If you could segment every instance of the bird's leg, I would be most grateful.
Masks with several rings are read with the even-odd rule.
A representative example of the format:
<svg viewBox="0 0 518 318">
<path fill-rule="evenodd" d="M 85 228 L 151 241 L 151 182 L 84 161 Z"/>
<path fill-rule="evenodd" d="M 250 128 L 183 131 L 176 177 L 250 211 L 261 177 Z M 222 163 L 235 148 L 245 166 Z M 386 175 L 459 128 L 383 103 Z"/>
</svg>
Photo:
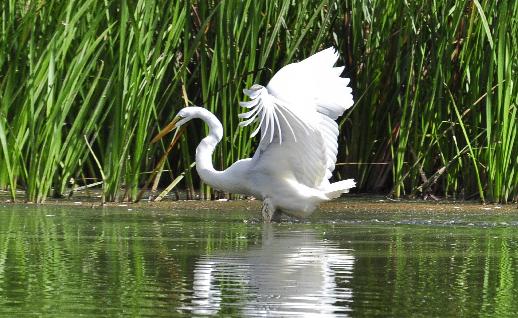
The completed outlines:
<svg viewBox="0 0 518 318">
<path fill-rule="evenodd" d="M 276 221 L 275 222 L 280 220 L 280 212 L 277 211 L 270 198 L 265 198 L 263 201 L 262 211 L 263 221 L 266 223 L 271 223 L 272 221 Z"/>
</svg>

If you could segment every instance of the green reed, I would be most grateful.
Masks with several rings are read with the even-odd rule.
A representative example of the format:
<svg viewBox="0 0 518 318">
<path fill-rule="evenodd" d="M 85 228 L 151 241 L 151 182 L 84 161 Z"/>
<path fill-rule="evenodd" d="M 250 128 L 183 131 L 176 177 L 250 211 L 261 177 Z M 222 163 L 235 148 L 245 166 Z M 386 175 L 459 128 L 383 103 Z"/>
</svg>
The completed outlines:
<svg viewBox="0 0 518 318">
<path fill-rule="evenodd" d="M 337 177 L 342 178 L 353 176 L 359 181 L 359 191 L 389 193 L 395 197 L 440 195 L 504 202 L 518 200 L 517 78 L 518 66 L 518 3 L 514 1 L 447 0 L 426 2 L 342 1 L 175 1 L 53 1 L 7 0 L 0 5 L 0 189 L 7 189 L 14 200 L 18 189 L 25 191 L 27 200 L 41 202 L 49 196 L 66 196 L 76 187 L 102 181 L 103 201 L 136 200 L 139 187 L 145 184 L 168 143 L 149 146 L 149 140 L 182 106 L 204 105 L 221 119 L 226 134 L 214 157 L 214 167 L 221 169 L 253 153 L 256 141 L 249 139 L 249 128 L 238 128 L 239 101 L 243 99 L 242 89 L 255 83 L 265 84 L 282 65 L 304 58 L 320 49 L 333 45 L 339 49 L 355 92 L 356 106 L 342 119 Z M 161 185 L 165 186 L 185 172 L 181 185 L 193 198 L 198 192 L 204 199 L 220 195 L 201 183 L 192 168 L 195 146 L 206 132 L 206 126 L 193 122 L 164 166 Z"/>
<path fill-rule="evenodd" d="M 515 137 L 518 118 L 516 113 L 517 95 L 515 81 L 518 69 L 517 56 L 518 24 L 516 18 L 518 4 L 513 1 L 467 1 L 399 2 L 388 4 L 381 1 L 371 1 L 368 7 L 357 1 L 345 2 L 345 22 L 342 26 L 351 36 L 342 39 L 341 50 L 347 53 L 346 59 L 354 70 L 353 81 L 357 95 L 361 97 L 345 126 L 350 139 L 346 144 L 349 156 L 344 159 L 358 164 L 345 170 L 358 176 L 361 190 L 386 190 L 396 197 L 406 194 L 418 195 L 440 194 L 507 202 L 518 198 L 518 142 Z"/>
</svg>

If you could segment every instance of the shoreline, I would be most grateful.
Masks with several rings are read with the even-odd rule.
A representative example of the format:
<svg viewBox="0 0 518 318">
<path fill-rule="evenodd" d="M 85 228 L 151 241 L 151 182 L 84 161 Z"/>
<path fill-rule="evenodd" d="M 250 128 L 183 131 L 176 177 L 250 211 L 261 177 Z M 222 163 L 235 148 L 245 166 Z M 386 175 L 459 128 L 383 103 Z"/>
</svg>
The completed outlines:
<svg viewBox="0 0 518 318">
<path fill-rule="evenodd" d="M 319 211 L 336 212 L 353 211 L 357 212 L 366 211 L 384 213 L 392 213 L 404 211 L 442 212 L 446 213 L 465 212 L 475 213 L 479 212 L 518 213 L 518 207 L 516 203 L 499 204 L 489 203 L 484 204 L 474 201 L 455 201 L 446 199 L 437 201 L 402 199 L 398 200 L 388 199 L 384 196 L 368 195 L 360 196 L 347 196 L 320 204 Z M 179 210 L 220 210 L 243 209 L 261 211 L 261 200 L 247 199 L 229 200 L 225 199 L 215 200 L 175 200 L 167 199 L 158 202 L 143 200 L 135 203 L 127 202 L 109 202 L 102 204 L 98 197 L 91 196 L 57 199 L 51 198 L 42 203 L 27 202 L 23 200 L 12 202 L 9 198 L 0 196 L 0 204 L 4 205 L 55 206 L 85 207 L 96 208 L 102 207 L 109 208 L 117 208 L 121 207 Z"/>
</svg>

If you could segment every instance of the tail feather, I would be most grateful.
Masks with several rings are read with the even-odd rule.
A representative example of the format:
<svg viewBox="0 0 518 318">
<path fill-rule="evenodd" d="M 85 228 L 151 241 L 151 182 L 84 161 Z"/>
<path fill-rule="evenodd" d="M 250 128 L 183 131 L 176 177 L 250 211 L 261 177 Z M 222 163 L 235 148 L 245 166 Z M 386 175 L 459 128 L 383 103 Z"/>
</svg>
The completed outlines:
<svg viewBox="0 0 518 318">
<path fill-rule="evenodd" d="M 329 199 L 333 199 L 338 197 L 343 193 L 348 193 L 351 188 L 355 187 L 355 183 L 354 179 L 346 179 L 348 180 L 344 180 L 340 181 L 327 185 L 325 189 L 324 190 L 325 194 Z"/>
</svg>

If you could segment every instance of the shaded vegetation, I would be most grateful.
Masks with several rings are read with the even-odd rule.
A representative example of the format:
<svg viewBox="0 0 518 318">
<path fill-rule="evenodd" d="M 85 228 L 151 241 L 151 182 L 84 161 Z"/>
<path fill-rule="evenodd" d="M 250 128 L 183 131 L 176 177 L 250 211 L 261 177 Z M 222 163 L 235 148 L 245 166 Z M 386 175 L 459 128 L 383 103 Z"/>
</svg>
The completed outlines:
<svg viewBox="0 0 518 318">
<path fill-rule="evenodd" d="M 53 1 L 7 0 L 0 5 L 0 188 L 8 190 L 13 198 L 20 198 L 15 190 L 24 190 L 26 200 L 42 202 L 50 195 L 63 196 L 79 186 L 102 184 L 104 201 L 134 200 L 167 145 L 149 146 L 149 139 L 184 105 L 204 105 L 221 119 L 226 134 L 214 157 L 215 167 L 224 168 L 239 158 L 248 157 L 254 150 L 255 142 L 249 139 L 249 129 L 237 127 L 238 101 L 243 99 L 242 89 L 256 83 L 265 83 L 281 66 L 332 45 L 338 48 L 353 86 L 356 105 L 342 120 L 337 178 L 356 177 L 361 192 L 384 192 L 396 197 L 437 195 L 505 202 L 518 200 L 517 76 L 518 72 L 518 2 L 511 0 L 451 0 L 416 2 L 396 1 L 389 4 L 383 1 L 207 1 Z M 198 123 L 191 126 L 165 164 L 161 181 L 164 186 L 185 172 L 181 185 L 192 195 L 210 198 L 214 192 L 191 173 L 194 148 L 207 129 Z"/>
</svg>

